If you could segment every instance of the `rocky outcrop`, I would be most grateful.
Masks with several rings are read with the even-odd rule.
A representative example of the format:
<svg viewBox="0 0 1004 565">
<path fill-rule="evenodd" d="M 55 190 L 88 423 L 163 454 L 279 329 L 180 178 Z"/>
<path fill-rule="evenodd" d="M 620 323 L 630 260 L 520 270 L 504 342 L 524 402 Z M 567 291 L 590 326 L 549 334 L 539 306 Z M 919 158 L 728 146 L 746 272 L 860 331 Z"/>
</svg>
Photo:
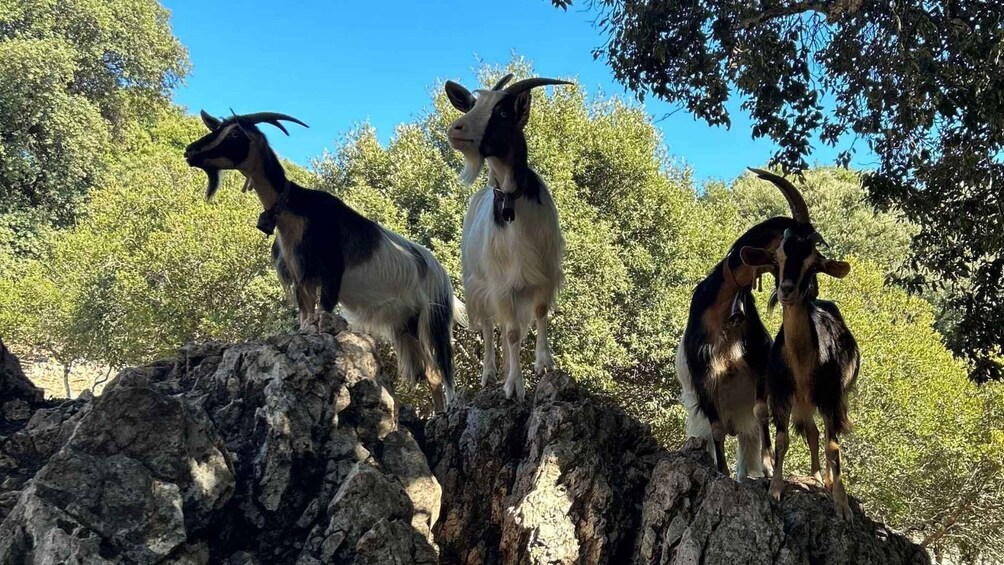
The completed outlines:
<svg viewBox="0 0 1004 565">
<path fill-rule="evenodd" d="M 0 404 L 0 426 L 15 424 L 28 418 L 32 409 L 42 404 L 43 400 L 43 391 L 32 383 L 25 375 L 17 358 L 5 345 L 0 339 Z"/>
<path fill-rule="evenodd" d="M 599 400 L 560 373 L 542 377 L 533 396 L 522 404 L 506 401 L 499 390 L 487 391 L 463 399 L 463 406 L 432 419 L 426 428 L 425 445 L 432 468 L 443 487 L 443 515 L 434 529 L 444 563 L 489 563 L 690 564 L 783 563 L 788 564 L 929 563 L 925 550 L 880 524 L 870 520 L 854 505 L 855 519 L 851 524 L 838 518 L 824 489 L 792 483 L 780 505 L 769 499 L 766 480 L 738 483 L 718 473 L 697 439 L 676 453 L 659 449 L 645 428 L 608 401 Z"/>
<path fill-rule="evenodd" d="M 586 563 L 592 564 L 747 563 L 928 563 L 925 551 L 855 510 L 854 523 L 837 519 L 825 491 L 793 484 L 780 505 L 769 499 L 765 481 L 739 484 L 716 473 L 699 444 L 671 453 L 660 448 L 643 425 L 560 374 L 548 374 L 524 402 L 507 401 L 500 390 L 463 391 L 450 411 L 423 422 L 412 410 L 399 410 L 385 385 L 371 339 L 336 326 L 333 332 L 279 335 L 260 343 L 189 345 L 176 358 L 121 372 L 101 396 L 56 405 L 30 404 L 27 417 L 0 442 L 0 452 L 15 462 L 0 471 L 11 506 L 0 528 L 0 564 L 257 564 Z"/>
<path fill-rule="evenodd" d="M 0 527 L 0 563 L 186 563 L 225 563 L 245 565 L 273 563 L 433 563 L 438 560 L 430 529 L 440 510 L 440 490 L 417 443 L 406 429 L 397 427 L 395 402 L 381 381 L 380 367 L 370 338 L 349 332 L 281 335 L 265 341 L 233 345 L 211 343 L 184 347 L 177 358 L 121 372 L 99 398 L 71 409 L 68 405 L 37 411 L 18 436 L 47 460 L 20 493 L 16 504 Z"/>
</svg>

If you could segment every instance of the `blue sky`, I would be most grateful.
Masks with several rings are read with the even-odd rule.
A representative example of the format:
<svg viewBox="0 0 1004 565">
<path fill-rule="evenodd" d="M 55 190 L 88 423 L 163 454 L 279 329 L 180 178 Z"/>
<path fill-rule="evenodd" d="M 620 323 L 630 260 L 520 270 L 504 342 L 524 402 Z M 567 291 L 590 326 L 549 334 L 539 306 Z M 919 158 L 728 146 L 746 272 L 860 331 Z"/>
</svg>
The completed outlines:
<svg viewBox="0 0 1004 565">
<path fill-rule="evenodd" d="M 430 106 L 433 87 L 441 80 L 454 79 L 472 86 L 479 62 L 506 64 L 514 51 L 532 61 L 537 74 L 544 76 L 576 76 L 591 95 L 600 92 L 629 97 L 603 60 L 594 61 L 591 52 L 605 40 L 593 23 L 596 14 L 576 7 L 566 12 L 553 8 L 548 0 L 520 0 L 508 3 L 480 2 L 448 2 L 443 0 L 354 2 L 239 2 L 232 0 L 165 0 L 174 32 L 188 49 L 193 67 L 186 86 L 177 89 L 174 99 L 195 114 L 201 107 L 216 115 L 269 110 L 288 113 L 310 124 L 310 130 L 291 125 L 289 139 L 276 130 L 268 137 L 281 156 L 305 165 L 364 120 L 376 127 L 380 140 L 387 142 L 397 124 L 413 120 Z M 659 101 L 647 100 L 644 108 L 657 119 L 672 156 L 692 167 L 696 179 L 732 179 L 749 166 L 764 164 L 775 148 L 769 141 L 751 139 L 749 122 L 733 103 L 731 131 L 697 122 L 684 110 L 664 118 L 675 108 Z M 809 163 L 831 164 L 837 151 L 819 144 Z"/>
</svg>

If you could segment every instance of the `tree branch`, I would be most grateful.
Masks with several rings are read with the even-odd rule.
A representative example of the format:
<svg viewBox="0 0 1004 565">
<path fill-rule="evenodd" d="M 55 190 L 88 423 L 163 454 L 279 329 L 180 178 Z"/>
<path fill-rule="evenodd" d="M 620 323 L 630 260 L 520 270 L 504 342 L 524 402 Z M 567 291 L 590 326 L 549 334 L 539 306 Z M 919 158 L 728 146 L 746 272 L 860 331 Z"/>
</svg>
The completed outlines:
<svg viewBox="0 0 1004 565">
<path fill-rule="evenodd" d="M 737 27 L 744 30 L 762 23 L 769 20 L 810 11 L 829 15 L 829 2 L 821 1 L 807 1 L 765 10 L 754 16 L 741 20 Z"/>
</svg>

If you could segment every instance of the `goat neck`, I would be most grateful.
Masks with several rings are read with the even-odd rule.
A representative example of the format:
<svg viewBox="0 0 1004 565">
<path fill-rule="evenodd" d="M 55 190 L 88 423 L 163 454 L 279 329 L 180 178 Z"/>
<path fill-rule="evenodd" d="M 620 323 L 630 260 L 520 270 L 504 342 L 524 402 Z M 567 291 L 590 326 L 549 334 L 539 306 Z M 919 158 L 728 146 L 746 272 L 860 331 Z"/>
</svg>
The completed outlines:
<svg viewBox="0 0 1004 565">
<path fill-rule="evenodd" d="M 276 155 L 270 149 L 266 148 L 259 152 L 257 158 L 249 159 L 249 163 L 240 169 L 255 192 L 266 212 L 272 210 L 278 200 L 281 193 L 287 189 L 288 181 L 285 172 Z"/>
<path fill-rule="evenodd" d="M 526 179 L 529 173 L 526 142 L 521 133 L 520 133 L 506 157 L 490 157 L 486 159 L 489 169 L 489 184 L 503 192 L 520 195 L 527 185 Z"/>
</svg>

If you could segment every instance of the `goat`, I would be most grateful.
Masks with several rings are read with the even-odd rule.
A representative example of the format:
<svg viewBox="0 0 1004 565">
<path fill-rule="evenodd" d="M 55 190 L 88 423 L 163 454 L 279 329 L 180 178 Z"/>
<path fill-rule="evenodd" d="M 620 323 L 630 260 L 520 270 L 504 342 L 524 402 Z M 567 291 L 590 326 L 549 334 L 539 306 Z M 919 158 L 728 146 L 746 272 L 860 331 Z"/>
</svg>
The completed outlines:
<svg viewBox="0 0 1004 565">
<path fill-rule="evenodd" d="M 396 352 L 399 373 L 413 385 L 419 373 L 425 373 L 436 409 L 442 411 L 454 396 L 452 331 L 455 320 L 465 325 L 464 305 L 455 297 L 448 274 L 429 250 L 387 229 L 361 215 L 332 194 L 303 187 L 288 179 L 280 162 L 256 124 L 268 123 L 287 133 L 280 120 L 306 125 L 288 115 L 266 112 L 220 119 L 201 111 L 201 117 L 210 133 L 190 144 L 184 154 L 189 165 L 203 169 L 208 177 L 207 199 L 211 199 L 219 185 L 219 170 L 237 170 L 246 177 L 246 185 L 254 189 L 264 209 L 257 224 L 264 233 L 278 232 L 271 248 L 278 277 L 297 304 L 302 329 L 319 323 L 320 315 L 314 315 L 319 296 L 322 311 L 330 313 L 338 302 L 354 326 L 389 338 Z"/>
<path fill-rule="evenodd" d="M 761 177 L 773 182 L 785 196 L 793 217 L 773 217 L 750 228 L 734 242 L 728 253 L 695 288 L 690 305 L 687 325 L 676 355 L 677 376 L 682 388 L 681 401 L 687 411 L 687 436 L 703 438 L 720 472 L 730 474 L 724 451 L 725 435 L 739 436 L 737 480 L 770 474 L 772 465 L 768 424 L 766 388 L 767 363 L 772 341 L 757 312 L 752 293 L 752 285 L 769 268 L 747 266 L 740 259 L 740 249 L 750 246 L 772 249 L 778 246 L 786 229 L 815 238 L 806 203 L 797 189 L 782 178 L 765 171 L 751 169 Z"/>
<path fill-rule="evenodd" d="M 824 420 L 826 468 L 825 486 L 831 489 L 837 514 L 848 521 L 852 516 L 841 477 L 839 436 L 849 428 L 847 401 L 856 382 L 860 365 L 860 351 L 835 303 L 817 299 L 816 276 L 821 273 L 837 278 L 844 278 L 851 271 L 848 263 L 826 258 L 816 249 L 816 241 L 793 231 L 785 231 L 780 247 L 771 250 L 748 246 L 741 250 L 742 262 L 755 268 L 768 267 L 778 272 L 775 296 L 782 306 L 782 323 L 770 352 L 767 368 L 767 390 L 776 436 L 776 465 L 770 488 L 771 495 L 779 501 L 783 491 L 783 464 L 788 445 L 788 424 L 792 417 L 797 432 L 806 439 L 811 458 L 811 473 L 820 482 L 819 434 L 813 415 L 818 411 Z"/>
<path fill-rule="evenodd" d="M 465 114 L 452 123 L 448 131 L 449 144 L 464 155 L 465 165 L 461 177 L 468 184 L 475 182 L 486 160 L 489 168 L 488 185 L 472 196 L 464 220 L 461 240 L 463 283 L 472 327 L 480 327 L 484 342 L 482 387 L 495 378 L 494 326 L 500 324 L 504 333 L 503 368 L 507 373 L 504 389 L 507 398 L 526 396 L 520 365 L 520 346 L 531 320 L 536 319 L 535 373 L 540 374 L 554 368 L 553 355 L 547 340 L 547 315 L 554 306 L 557 292 L 563 282 L 562 259 L 564 247 L 557 208 L 543 180 L 528 164 L 526 139 L 523 131 L 529 119 L 532 87 L 570 83 L 561 80 L 538 78 L 522 80 L 505 87 L 512 74 L 501 79 L 491 90 L 477 90 L 477 98 L 463 86 L 451 81 L 446 81 L 445 90 L 452 105 Z"/>
</svg>

